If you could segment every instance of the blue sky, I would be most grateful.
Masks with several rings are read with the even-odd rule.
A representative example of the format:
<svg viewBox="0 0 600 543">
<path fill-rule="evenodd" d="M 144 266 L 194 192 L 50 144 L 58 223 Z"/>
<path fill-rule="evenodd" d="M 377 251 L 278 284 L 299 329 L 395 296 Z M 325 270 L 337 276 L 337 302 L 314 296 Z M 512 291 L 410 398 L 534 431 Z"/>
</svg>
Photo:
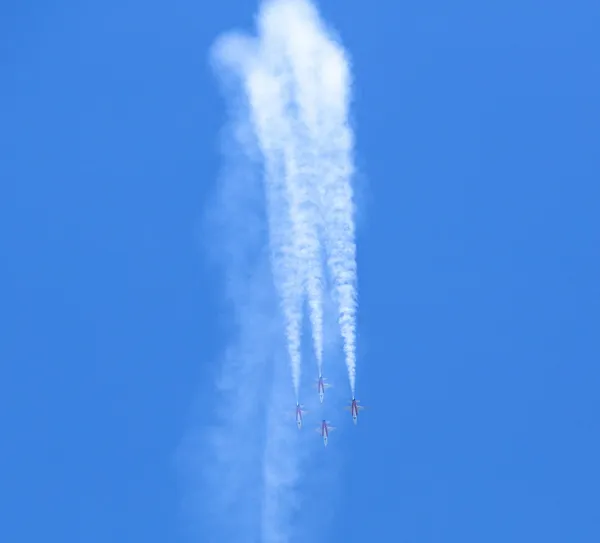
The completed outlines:
<svg viewBox="0 0 600 543">
<path fill-rule="evenodd" d="M 339 498 L 333 501 L 331 541 L 578 541 L 598 541 L 599 472 L 598 329 L 600 306 L 599 130 L 600 116 L 597 24 L 600 8 L 590 3 L 502 2 L 492 7 L 475 2 L 406 4 L 387 0 L 368 10 L 363 2 L 321 1 L 322 16 L 337 29 L 353 60 L 361 216 L 358 253 L 360 299 L 357 394 L 368 407 L 357 429 L 339 423 Z M 250 30 L 256 3 L 228 0 L 215 3 L 112 0 L 105 2 L 15 2 L 0 7 L 0 211 L 2 359 L 0 478 L 0 539 L 8 541 L 187 541 L 175 452 L 189 428 L 192 405 L 199 400 L 210 418 L 215 364 L 230 341 L 222 273 L 206 259 L 201 218 L 221 170 L 219 138 L 226 107 L 208 63 L 208 49 L 219 34 L 235 27 Z"/>
</svg>

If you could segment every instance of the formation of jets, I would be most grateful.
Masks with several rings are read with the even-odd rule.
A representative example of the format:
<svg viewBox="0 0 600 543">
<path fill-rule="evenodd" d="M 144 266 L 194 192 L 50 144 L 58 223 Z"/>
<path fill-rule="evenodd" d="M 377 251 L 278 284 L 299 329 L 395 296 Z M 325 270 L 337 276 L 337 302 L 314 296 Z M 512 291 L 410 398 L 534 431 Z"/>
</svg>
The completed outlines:
<svg viewBox="0 0 600 543">
<path fill-rule="evenodd" d="M 328 443 L 329 432 L 336 430 L 329 422 L 323 419 L 319 427 L 315 429 L 321 436 L 326 447 Z M 316 384 L 320 402 L 324 403 L 325 390 L 331 387 L 326 378 L 319 374 Z M 359 405 L 359 401 L 352 397 L 350 405 L 345 406 L 345 409 L 350 411 L 354 423 L 356 426 L 358 419 L 358 415 L 360 410 L 364 409 L 364 406 Z M 296 408 L 296 423 L 299 430 L 302 428 L 303 422 L 303 414 L 307 413 L 301 404 L 297 403 Z"/>
</svg>

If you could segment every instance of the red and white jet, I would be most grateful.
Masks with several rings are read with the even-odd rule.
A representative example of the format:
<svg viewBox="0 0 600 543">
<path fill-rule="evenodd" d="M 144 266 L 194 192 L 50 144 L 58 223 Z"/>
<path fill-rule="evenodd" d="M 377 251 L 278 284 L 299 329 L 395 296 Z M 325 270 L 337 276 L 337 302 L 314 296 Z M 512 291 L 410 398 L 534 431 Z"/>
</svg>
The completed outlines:
<svg viewBox="0 0 600 543">
<path fill-rule="evenodd" d="M 317 385 L 316 385 L 318 390 L 320 402 L 323 403 L 324 399 L 325 389 L 329 388 L 333 385 L 331 385 L 325 381 L 327 381 L 327 379 L 323 377 L 320 373 L 317 381 Z"/>
<path fill-rule="evenodd" d="M 335 430 L 335 427 L 331 426 L 326 420 L 323 420 L 320 427 L 316 428 L 316 432 L 317 432 L 322 436 L 325 447 L 328 443 L 328 438 L 329 432 Z"/>
<path fill-rule="evenodd" d="M 354 424 L 356 425 L 357 423 L 358 414 L 360 410 L 365 408 L 365 406 L 362 406 L 358 405 L 359 401 L 360 400 L 356 400 L 353 396 L 350 406 L 346 406 L 345 409 L 351 411 L 352 416 Z"/>
<path fill-rule="evenodd" d="M 308 411 L 303 410 L 303 406 L 302 406 L 298 403 L 297 402 L 296 413 L 296 422 L 299 430 L 300 428 L 301 430 L 303 421 L 302 418 L 303 413 L 305 413 Z"/>
</svg>

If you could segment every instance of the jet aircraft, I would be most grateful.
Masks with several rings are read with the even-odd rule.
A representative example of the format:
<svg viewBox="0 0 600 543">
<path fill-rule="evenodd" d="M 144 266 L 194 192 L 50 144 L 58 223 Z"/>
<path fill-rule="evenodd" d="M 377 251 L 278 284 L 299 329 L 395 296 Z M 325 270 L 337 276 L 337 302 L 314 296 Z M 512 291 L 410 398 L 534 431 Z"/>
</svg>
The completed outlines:
<svg viewBox="0 0 600 543">
<path fill-rule="evenodd" d="M 353 396 L 350 406 L 346 406 L 345 409 L 351 411 L 352 416 L 354 424 L 356 425 L 357 423 L 358 414 L 360 410 L 365 408 L 365 406 L 362 406 L 358 405 L 359 401 L 360 400 L 356 400 Z"/>
<path fill-rule="evenodd" d="M 328 380 L 325 378 L 320 374 L 316 385 L 319 395 L 320 402 L 323 403 L 324 399 L 325 389 L 329 388 L 333 386 L 326 382 Z"/>
<path fill-rule="evenodd" d="M 297 402 L 296 411 L 296 421 L 298 429 L 301 429 L 303 421 L 302 417 L 303 413 L 307 413 L 307 411 L 303 410 L 303 406 L 302 406 L 298 403 Z"/>
<path fill-rule="evenodd" d="M 329 432 L 335 430 L 335 427 L 331 426 L 326 420 L 323 420 L 320 426 L 321 427 L 316 428 L 316 432 L 317 432 L 322 435 L 323 440 L 325 448 L 326 447 L 328 443 L 328 438 Z"/>
</svg>

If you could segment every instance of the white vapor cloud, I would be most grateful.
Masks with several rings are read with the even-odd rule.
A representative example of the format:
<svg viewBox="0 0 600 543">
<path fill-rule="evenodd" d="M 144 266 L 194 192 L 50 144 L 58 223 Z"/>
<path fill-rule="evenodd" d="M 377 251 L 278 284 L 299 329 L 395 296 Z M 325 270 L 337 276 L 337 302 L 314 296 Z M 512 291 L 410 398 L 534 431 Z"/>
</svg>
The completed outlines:
<svg viewBox="0 0 600 543">
<path fill-rule="evenodd" d="M 350 94 L 350 76 L 347 56 L 343 48 L 333 40 L 312 4 L 303 0 L 280 0 L 265 3 L 258 18 L 259 40 L 253 41 L 238 35 L 228 36 L 218 44 L 218 56 L 225 66 L 238 73 L 247 96 L 252 123 L 264 158 L 268 198 L 272 205 L 272 252 L 278 283 L 288 330 L 288 344 L 293 371 L 294 388 L 298 391 L 300 372 L 299 357 L 302 294 L 308 296 L 315 356 L 321 371 L 323 344 L 323 283 L 321 237 L 324 242 L 328 266 L 338 304 L 339 320 L 351 388 L 355 391 L 356 341 L 356 257 L 353 194 L 350 180 L 353 173 L 353 136 L 347 120 Z M 290 223 L 287 232 L 287 239 L 283 238 L 286 221 Z"/>
<path fill-rule="evenodd" d="M 295 0 L 272 2 L 261 20 L 264 35 L 272 40 L 272 50 L 281 52 L 288 72 L 275 69 L 275 77 L 289 88 L 288 122 L 292 125 L 290 138 L 285 143 L 302 156 L 306 206 L 310 221 L 323 233 L 328 264 L 338 304 L 340 330 L 343 338 L 350 383 L 353 395 L 355 390 L 356 342 L 356 315 L 357 297 L 355 232 L 353 194 L 350 181 L 353 173 L 353 137 L 348 122 L 350 83 L 349 64 L 345 50 L 334 41 L 320 19 L 314 6 L 307 2 Z M 320 262 L 321 257 L 314 229 L 304 239 L 309 248 L 307 259 L 310 263 L 309 283 L 313 282 L 314 288 L 309 287 L 309 303 L 314 300 L 316 315 L 313 330 L 316 351 L 322 350 L 322 305 L 319 285 L 321 281 Z"/>
<path fill-rule="evenodd" d="M 221 362 L 215 426 L 189 435 L 180 450 L 187 469 L 203 466 L 188 488 L 205 490 L 188 492 L 190 514 L 201 503 L 213 505 L 202 526 L 217 540 L 283 542 L 292 540 L 301 502 L 301 488 L 308 458 L 321 443 L 313 430 L 313 420 L 307 421 L 301 432 L 296 429 L 293 410 L 302 393 L 302 332 L 305 303 L 308 307 L 313 351 L 320 373 L 324 356 L 333 342 L 323 334 L 334 319 L 343 342 L 349 381 L 355 392 L 356 278 L 353 196 L 351 187 L 353 142 L 347 119 L 351 76 L 345 52 L 323 23 L 316 8 L 307 0 L 271 0 L 262 4 L 257 17 L 257 38 L 231 32 L 216 41 L 211 57 L 226 91 L 230 112 L 225 149 L 226 166 L 211 213 L 211 249 L 218 257 L 227 277 L 227 290 L 236 324 L 230 348 Z M 316 391 L 312 390 L 310 399 L 318 408 Z M 332 311 L 331 299 L 324 294 L 331 294 L 337 307 Z"/>
</svg>

